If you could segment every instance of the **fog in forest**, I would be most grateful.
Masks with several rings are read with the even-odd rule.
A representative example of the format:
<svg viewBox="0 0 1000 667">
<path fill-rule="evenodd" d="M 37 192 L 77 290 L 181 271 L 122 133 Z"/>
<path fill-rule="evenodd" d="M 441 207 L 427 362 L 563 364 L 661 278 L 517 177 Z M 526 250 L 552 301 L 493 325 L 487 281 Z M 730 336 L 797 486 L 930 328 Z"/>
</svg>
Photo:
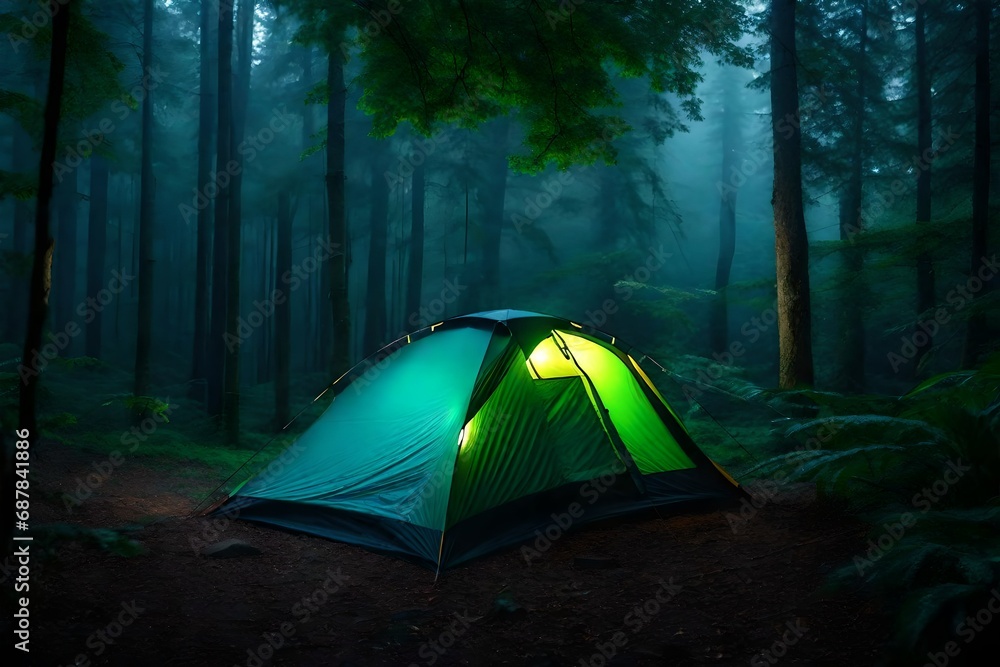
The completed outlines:
<svg viewBox="0 0 1000 667">
<path fill-rule="evenodd" d="M 908 0 L 559 2 L 240 0 L 11 0 L 0 7 L 0 411 L 6 434 L 21 426 L 70 446 L 111 447 L 130 421 L 176 407 L 177 417 L 150 440 L 213 462 L 221 480 L 260 447 L 304 431 L 347 381 L 373 382 L 408 337 L 459 315 L 506 309 L 552 314 L 632 355 L 710 454 L 738 476 L 763 460 L 789 452 L 790 420 L 878 413 L 873 419 L 925 419 L 924 409 L 893 402 L 933 377 L 974 403 L 992 396 L 961 381 L 994 382 L 1000 329 L 997 272 L 1000 109 L 998 7 L 986 0 L 945 3 Z M 891 438 L 841 431 L 857 447 L 889 443 Z M 896 487 L 873 472 L 870 486 Z"/>
</svg>

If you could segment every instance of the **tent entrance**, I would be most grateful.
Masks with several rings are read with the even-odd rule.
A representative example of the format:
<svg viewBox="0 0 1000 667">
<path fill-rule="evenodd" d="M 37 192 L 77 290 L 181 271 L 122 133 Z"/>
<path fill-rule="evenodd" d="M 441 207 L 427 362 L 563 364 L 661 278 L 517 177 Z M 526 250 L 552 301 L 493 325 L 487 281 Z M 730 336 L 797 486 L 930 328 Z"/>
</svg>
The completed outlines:
<svg viewBox="0 0 1000 667">
<path fill-rule="evenodd" d="M 610 416 L 612 427 L 628 451 L 638 470 L 644 474 L 692 468 L 696 467 L 681 447 L 645 396 L 637 378 L 615 353 L 603 346 L 577 334 L 564 331 L 553 332 L 535 347 L 526 362 L 531 377 L 537 381 L 577 377 L 586 384 L 592 384 L 598 397 L 591 397 L 591 403 L 600 416 L 602 403 Z"/>
</svg>

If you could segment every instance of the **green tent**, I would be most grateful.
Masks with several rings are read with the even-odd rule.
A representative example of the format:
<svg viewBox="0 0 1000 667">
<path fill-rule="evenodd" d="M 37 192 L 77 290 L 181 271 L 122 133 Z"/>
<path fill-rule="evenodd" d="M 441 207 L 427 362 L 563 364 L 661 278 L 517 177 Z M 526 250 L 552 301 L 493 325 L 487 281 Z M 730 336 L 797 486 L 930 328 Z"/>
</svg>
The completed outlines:
<svg viewBox="0 0 1000 667">
<path fill-rule="evenodd" d="M 730 501 L 742 493 L 735 481 L 697 448 L 681 422 L 628 351 L 612 337 L 559 318 L 516 310 L 498 310 L 452 318 L 399 340 L 334 384 L 336 399 L 288 452 L 243 486 L 218 512 L 239 509 L 239 517 L 405 556 L 440 570 L 510 545 L 591 521 L 656 507 L 678 510 Z"/>
</svg>

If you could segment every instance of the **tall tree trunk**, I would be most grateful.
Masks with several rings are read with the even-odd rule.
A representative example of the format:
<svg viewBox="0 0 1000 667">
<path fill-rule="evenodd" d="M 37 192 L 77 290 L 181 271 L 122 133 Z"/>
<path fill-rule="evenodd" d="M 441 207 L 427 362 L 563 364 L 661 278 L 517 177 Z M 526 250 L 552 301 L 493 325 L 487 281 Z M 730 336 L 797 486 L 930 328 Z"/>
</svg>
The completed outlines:
<svg viewBox="0 0 1000 667">
<path fill-rule="evenodd" d="M 799 123 L 795 36 L 795 0 L 772 0 L 771 29 L 771 97 L 774 150 L 774 181 L 772 202 L 774 217 L 777 285 L 777 302 L 779 345 L 779 387 L 786 388 L 813 385 L 814 376 L 812 355 L 808 244 L 804 218 L 801 176 L 801 139 Z"/>
<path fill-rule="evenodd" d="M 220 0 L 218 7 L 218 99 L 216 146 L 216 169 L 213 180 L 217 184 L 214 211 L 213 256 L 212 271 L 212 309 L 210 323 L 208 374 L 209 399 L 207 407 L 210 415 L 221 416 L 223 412 L 223 390 L 227 351 L 239 342 L 228 340 L 227 295 L 227 277 L 229 225 L 229 188 L 231 177 L 226 166 L 230 162 L 232 143 L 232 53 L 233 29 L 233 0 Z"/>
<path fill-rule="evenodd" d="M 861 297 L 866 285 L 861 275 L 864 263 L 863 249 L 848 243 L 842 251 L 844 277 L 843 288 L 840 297 L 840 339 L 839 343 L 836 386 L 842 391 L 861 392 L 865 385 L 865 339 L 862 306 L 868 299 Z M 862 2 L 856 72 L 855 99 L 852 121 L 852 139 L 849 177 L 845 197 L 841 202 L 839 221 L 840 240 L 850 242 L 861 229 L 862 220 L 860 214 L 863 202 L 864 124 L 866 101 L 865 75 L 868 70 L 867 56 L 868 28 L 868 2 Z"/>
<path fill-rule="evenodd" d="M 138 282 L 139 286 L 137 340 L 136 347 L 134 396 L 142 396 L 148 394 L 150 382 L 150 358 L 152 346 L 153 290 L 154 269 L 153 246 L 155 228 L 154 183 L 152 152 L 153 142 L 153 108 L 151 91 L 147 90 L 142 105 L 141 170 L 140 204 L 139 255 Z M 153 20 L 154 0 L 144 0 L 144 25 L 142 66 L 145 73 L 151 72 L 153 64 Z"/>
<path fill-rule="evenodd" d="M 230 156 L 235 164 L 228 193 L 229 209 L 227 236 L 228 251 L 227 272 L 226 320 L 228 329 L 227 338 L 232 344 L 227 345 L 224 388 L 224 413 L 228 444 L 235 444 L 239 441 L 240 379 L 240 345 L 233 342 L 239 339 L 241 259 L 242 195 L 243 160 L 241 152 L 235 149 Z M 239 7 L 237 36 L 238 64 L 233 101 L 232 148 L 241 144 L 245 136 L 246 114 L 249 96 L 255 0 L 241 0 Z"/>
<path fill-rule="evenodd" d="M 55 279 L 52 315 L 50 325 L 53 330 L 62 330 L 74 317 L 76 285 L 78 239 L 79 166 L 70 169 L 68 174 L 59 176 L 60 181 L 55 190 L 55 197 L 57 217 L 54 257 Z M 73 345 L 71 340 L 63 352 L 66 356 L 70 356 Z"/>
<path fill-rule="evenodd" d="M 43 139 L 40 159 L 35 224 L 34 254 L 31 277 L 28 316 L 21 368 L 22 380 L 19 391 L 19 428 L 28 431 L 36 443 L 39 435 L 37 426 L 36 401 L 38 377 L 38 368 L 34 366 L 33 357 L 41 347 L 43 326 L 47 315 L 51 282 L 53 243 L 49 230 L 50 205 L 53 189 L 54 166 L 60 121 L 70 17 L 70 13 L 76 10 L 76 2 L 68 0 L 54 14 L 52 21 L 52 36 L 45 110 Z"/>
<path fill-rule="evenodd" d="M 27 308 L 30 277 L 19 275 L 11 279 L 11 295 L 6 323 L 7 327 L 5 340 L 18 340 L 23 334 L 23 326 L 27 318 Z M 18 199 L 14 199 L 12 247 L 14 252 L 27 256 L 31 253 L 32 240 L 30 233 L 32 229 L 31 210 L 29 202 Z M 12 170 L 17 173 L 27 173 L 35 168 L 35 159 L 29 134 L 15 123 L 13 141 Z"/>
<path fill-rule="evenodd" d="M 486 196 L 484 218 L 482 273 L 479 308 L 485 309 L 502 307 L 500 288 L 501 241 L 504 218 L 508 168 L 507 149 L 510 122 L 507 117 L 500 117 L 495 123 L 491 136 L 491 146 L 496 152 L 488 157 L 489 163 L 486 179 Z"/>
<path fill-rule="evenodd" d="M 336 45 L 341 41 L 334 35 L 329 53 L 328 82 L 329 98 L 327 114 L 328 128 L 326 181 L 329 216 L 329 236 L 336 253 L 330 260 L 330 286 L 329 295 L 333 316 L 333 349 L 331 368 L 333 377 L 338 378 L 349 369 L 351 354 L 351 317 L 348 287 L 348 235 L 345 202 L 345 136 L 344 132 L 346 97 L 342 53 Z"/>
<path fill-rule="evenodd" d="M 204 382 L 208 375 L 207 355 L 209 348 L 207 337 L 209 324 L 209 276 L 212 242 L 212 209 L 206 200 L 198 209 L 197 220 L 197 247 L 196 254 L 194 322 L 192 380 L 191 393 L 204 401 L 208 398 Z M 211 178 L 213 151 L 213 135 L 217 110 L 214 66 L 212 30 L 214 13 L 218 1 L 202 0 L 200 22 L 199 127 L 198 146 L 197 191 L 203 194 Z"/>
<path fill-rule="evenodd" d="M 411 217 L 410 244 L 409 251 L 405 316 L 403 327 L 408 329 L 413 327 L 409 320 L 420 311 L 422 296 L 425 232 L 425 163 L 415 166 L 412 177 L 411 204 Z"/>
<path fill-rule="evenodd" d="M 306 357 L 306 365 L 315 370 L 329 371 L 328 358 L 333 346 L 333 312 L 321 307 L 320 312 L 323 316 L 314 321 L 310 316 L 307 321 L 316 324 L 316 335 L 309 335 L 312 345 L 303 347 Z M 301 166 L 304 174 L 302 192 L 306 200 L 306 221 L 307 237 L 312 240 L 316 239 L 314 226 L 318 224 L 323 227 L 316 210 L 325 195 L 317 191 L 318 183 L 316 170 L 319 166 L 317 155 L 311 155 L 303 159 Z M 327 292 L 331 278 L 331 269 L 330 262 L 323 262 L 317 274 L 308 276 L 307 297 L 311 304 L 311 296 L 314 291 L 323 294 Z M 314 108 L 312 104 L 304 102 L 303 107 L 302 148 L 303 152 L 314 144 L 315 122 Z M 303 93 L 307 92 L 316 83 L 313 79 L 313 65 L 314 51 L 312 46 L 307 46 L 302 51 L 302 73 Z M 312 311 L 308 306 L 305 312 L 311 315 Z"/>
<path fill-rule="evenodd" d="M 91 159 L 89 224 L 88 231 L 87 276 L 87 294 L 96 297 L 102 288 L 105 277 L 108 213 L 108 189 L 109 173 L 108 164 L 105 158 L 95 154 Z M 93 314 L 93 319 L 87 324 L 85 352 L 87 357 L 102 358 L 102 309 L 92 308 L 88 312 Z"/>
<path fill-rule="evenodd" d="M 727 81 L 723 96 L 722 137 L 722 172 L 720 181 L 719 246 L 715 285 L 716 294 L 712 306 L 710 330 L 712 352 L 723 355 L 729 345 L 729 337 L 727 288 L 729 284 L 736 243 L 736 205 L 738 190 L 730 184 L 731 174 L 738 164 L 737 158 L 741 149 L 740 116 L 738 93 L 733 87 L 733 81 Z"/>
<path fill-rule="evenodd" d="M 918 124 L 917 150 L 921 164 L 921 170 L 917 178 L 916 205 L 916 225 L 925 225 L 931 219 L 931 172 L 932 168 L 931 107 L 931 89 L 925 32 L 926 8 L 925 3 L 917 3 L 915 25 L 916 68 L 918 107 Z M 920 246 L 916 262 L 917 296 L 917 312 L 918 318 L 933 307 L 935 302 L 934 275 L 930 254 L 926 249 L 928 242 L 918 229 L 917 239 Z M 916 349 L 915 360 L 915 372 L 919 372 L 922 360 L 933 344 L 931 340 L 918 326 L 914 333 L 913 339 Z"/>
<path fill-rule="evenodd" d="M 991 102 L 990 79 L 990 25 L 991 5 L 990 0 L 976 0 L 975 8 L 976 16 L 975 113 L 975 143 L 973 164 L 972 235 L 970 266 L 970 277 L 976 276 L 988 251 L 989 199 L 990 177 L 990 108 Z M 979 349 L 987 339 L 985 313 L 975 311 L 977 305 L 973 299 L 973 313 L 969 319 L 963 355 L 963 365 L 969 369 L 976 363 Z"/>
<path fill-rule="evenodd" d="M 275 415 L 276 427 L 280 428 L 289 422 L 290 384 L 291 301 L 287 296 L 283 304 L 276 306 L 275 319 L 275 348 L 276 370 L 275 393 Z M 278 193 L 277 245 L 275 275 L 282 276 L 292 269 L 292 216 L 290 210 L 288 193 L 283 190 Z"/>
<path fill-rule="evenodd" d="M 364 351 L 365 356 L 373 353 L 388 342 L 385 338 L 387 326 L 386 305 L 386 264 L 387 242 L 388 185 L 383 175 L 386 169 L 386 161 L 381 153 L 382 147 L 376 147 L 377 154 L 372 161 L 371 172 L 371 191 L 370 240 L 367 270 L 367 284 L 364 339 Z"/>
</svg>

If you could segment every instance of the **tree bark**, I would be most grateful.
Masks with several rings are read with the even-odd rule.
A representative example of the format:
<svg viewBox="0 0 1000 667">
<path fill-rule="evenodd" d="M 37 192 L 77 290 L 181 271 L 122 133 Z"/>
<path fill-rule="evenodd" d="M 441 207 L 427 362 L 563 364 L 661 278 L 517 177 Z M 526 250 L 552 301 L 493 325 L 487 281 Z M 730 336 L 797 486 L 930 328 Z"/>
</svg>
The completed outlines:
<svg viewBox="0 0 1000 667">
<path fill-rule="evenodd" d="M 154 269 L 153 246 L 155 230 L 154 182 L 152 153 L 153 147 L 153 114 L 152 91 L 146 90 L 142 105 L 141 172 L 138 286 L 139 290 L 134 396 L 147 396 L 150 384 L 150 358 L 152 346 L 153 290 Z M 142 66 L 144 74 L 150 72 L 153 66 L 153 20 L 154 0 L 144 0 L 144 25 Z"/>
<path fill-rule="evenodd" d="M 801 141 L 796 70 L 795 23 L 796 0 L 772 0 L 771 27 L 771 97 L 774 150 L 774 181 L 772 203 L 774 213 L 779 347 L 779 387 L 788 388 L 813 385 L 814 377 L 812 354 L 808 245 L 803 209 L 801 174 Z"/>
<path fill-rule="evenodd" d="M 218 7 L 218 99 L 216 146 L 216 170 L 213 177 L 217 187 L 214 210 L 213 256 L 212 271 L 212 310 L 210 324 L 208 379 L 209 398 L 207 407 L 210 415 L 220 417 L 223 413 L 223 392 L 226 361 L 228 348 L 237 342 L 228 340 L 227 297 L 226 281 L 228 260 L 229 214 L 229 194 L 230 176 L 226 168 L 231 156 L 232 129 L 232 58 L 233 24 L 233 0 L 220 0 Z"/>
<path fill-rule="evenodd" d="M 23 333 L 23 327 L 27 319 L 28 294 L 30 283 L 30 275 L 11 276 L 11 293 L 6 322 L 5 340 L 17 340 Z M 11 240 L 13 251 L 26 256 L 30 255 L 32 247 L 32 239 L 30 233 L 32 229 L 30 202 L 15 198 L 13 204 L 13 234 Z M 13 149 L 12 162 L 12 170 L 17 173 L 27 173 L 34 168 L 35 158 L 28 133 L 15 123 L 12 144 Z"/>
<path fill-rule="evenodd" d="M 843 248 L 842 256 L 844 275 L 844 285 L 840 300 L 841 304 L 839 357 L 836 384 L 841 391 L 862 392 L 865 385 L 865 338 L 862 308 L 866 300 L 863 295 L 865 287 L 861 274 L 864 264 L 863 250 L 850 244 L 856 234 L 861 232 L 862 219 L 860 214 L 863 202 L 864 126 L 866 99 L 865 75 L 867 71 L 868 13 L 867 2 L 862 2 L 860 19 L 855 91 L 855 105 L 852 116 L 852 139 L 849 177 L 845 197 L 841 202 L 839 221 L 840 240 L 849 243 Z"/>
<path fill-rule="evenodd" d="M 340 41 L 335 34 L 331 42 L 328 60 L 328 81 L 329 99 L 327 112 L 328 132 L 326 156 L 327 162 L 326 186 L 329 211 L 329 240 L 334 246 L 335 255 L 330 260 L 330 286 L 329 295 L 333 316 L 333 345 L 331 368 L 333 377 L 338 378 L 350 368 L 350 354 L 351 317 L 348 287 L 348 236 L 345 203 L 345 136 L 344 132 L 346 97 L 342 54 L 337 45 Z"/>
<path fill-rule="evenodd" d="M 408 263 L 406 317 L 403 326 L 407 328 L 413 327 L 410 320 L 419 318 L 422 296 L 425 232 L 425 165 L 421 164 L 414 167 L 411 186 L 411 219 L 410 242 Z"/>
<path fill-rule="evenodd" d="M 917 3 L 915 25 L 916 68 L 918 107 L 918 126 L 917 149 L 921 166 L 917 180 L 916 203 L 916 222 L 917 226 L 927 224 L 931 217 L 931 174 L 932 170 L 931 105 L 931 90 L 926 41 L 926 7 L 924 3 Z M 935 304 L 934 273 L 930 255 L 926 248 L 928 242 L 918 229 L 917 239 L 920 245 L 916 262 L 917 296 L 917 311 L 918 319 Z M 918 327 L 914 332 L 913 341 L 916 348 L 914 372 L 919 373 L 923 358 L 933 345 L 931 339 Z M 920 346 L 915 343 L 923 341 Z"/>
<path fill-rule="evenodd" d="M 972 230 L 970 266 L 970 277 L 976 276 L 987 256 L 988 242 L 990 172 L 991 159 L 990 152 L 990 109 L 991 101 L 990 78 L 990 24 L 991 5 L 990 0 L 976 0 L 975 6 L 976 20 L 975 103 L 975 139 L 973 163 Z M 973 312 L 969 319 L 963 354 L 963 367 L 970 368 L 975 365 L 981 347 L 987 340 L 985 313 L 977 312 L 975 299 L 982 294 L 972 297 Z"/>
<path fill-rule="evenodd" d="M 71 168 L 68 174 L 59 177 L 60 181 L 55 189 L 56 211 L 57 215 L 53 265 L 55 270 L 52 316 L 50 324 L 53 330 L 62 330 L 74 316 L 77 264 L 78 237 L 79 177 L 79 167 Z M 71 340 L 62 353 L 68 357 L 71 353 L 73 344 Z"/>
<path fill-rule="evenodd" d="M 713 353 L 724 354 L 729 346 L 729 337 L 727 288 L 729 284 L 736 243 L 736 205 L 738 190 L 731 183 L 731 175 L 738 164 L 737 157 L 741 148 L 741 141 L 739 119 L 739 97 L 731 81 L 727 81 L 723 96 L 722 135 L 722 170 L 720 182 L 719 247 L 715 284 L 716 295 L 713 301 L 710 326 L 711 346 Z"/>
<path fill-rule="evenodd" d="M 275 348 L 276 370 L 275 393 L 275 419 L 277 429 L 282 427 L 289 422 L 290 386 L 291 299 L 286 297 L 284 303 L 276 306 L 275 319 Z M 292 269 L 292 218 L 290 210 L 288 192 L 280 191 L 278 195 L 277 244 L 275 272 L 277 276 L 283 276 Z"/>
<path fill-rule="evenodd" d="M 227 340 L 224 388 L 224 414 L 228 444 L 236 444 L 239 440 L 240 380 L 240 345 L 235 342 L 239 339 L 241 259 L 242 204 L 242 189 L 243 163 L 241 151 L 235 149 L 230 156 L 235 165 L 228 192 L 229 204 L 227 235 L 227 289 L 226 304 Z M 249 96 L 255 0 L 241 0 L 239 7 L 237 36 L 238 62 L 233 100 L 231 149 L 241 144 L 244 139 L 246 123 L 246 109 L 249 102 Z"/>
<path fill-rule="evenodd" d="M 207 339 L 209 323 L 209 276 L 212 242 L 212 207 L 206 202 L 197 212 L 197 241 L 196 260 L 192 381 L 191 394 L 207 401 L 205 382 L 208 375 L 207 353 L 210 348 Z M 216 0 L 202 0 L 200 22 L 199 125 L 198 147 L 197 190 L 203 194 L 211 177 L 213 153 L 212 148 L 216 109 L 214 69 L 212 29 Z"/>
<path fill-rule="evenodd" d="M 43 139 L 40 159 L 35 224 L 34 255 L 30 285 L 28 318 L 22 356 L 22 380 L 19 391 L 19 429 L 27 430 L 35 444 L 39 435 L 36 410 L 38 369 L 33 366 L 33 357 L 41 347 L 42 332 L 48 309 L 51 280 L 53 244 L 49 229 L 50 204 L 53 190 L 54 166 L 60 121 L 70 17 L 70 13 L 76 10 L 76 2 L 69 0 L 56 10 L 52 19 L 52 36 L 45 110 Z"/>
<path fill-rule="evenodd" d="M 105 158 L 95 154 L 91 159 L 90 194 L 87 263 L 87 295 L 96 296 L 102 288 L 105 277 L 108 213 L 108 189 L 109 173 L 108 164 Z M 100 358 L 102 353 L 102 311 L 95 308 L 93 312 L 93 318 L 86 326 L 86 338 L 85 353 L 87 357 Z"/>
<path fill-rule="evenodd" d="M 379 154 L 372 160 L 371 183 L 371 192 L 370 240 L 367 273 L 367 284 L 364 339 L 364 356 L 375 352 L 388 342 L 385 338 L 387 328 L 386 277 L 388 186 L 384 176 L 386 162 L 383 155 Z"/>
</svg>

